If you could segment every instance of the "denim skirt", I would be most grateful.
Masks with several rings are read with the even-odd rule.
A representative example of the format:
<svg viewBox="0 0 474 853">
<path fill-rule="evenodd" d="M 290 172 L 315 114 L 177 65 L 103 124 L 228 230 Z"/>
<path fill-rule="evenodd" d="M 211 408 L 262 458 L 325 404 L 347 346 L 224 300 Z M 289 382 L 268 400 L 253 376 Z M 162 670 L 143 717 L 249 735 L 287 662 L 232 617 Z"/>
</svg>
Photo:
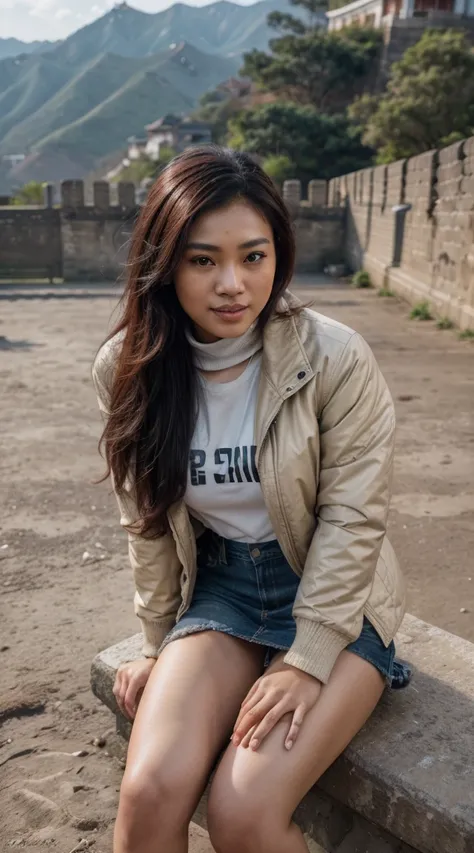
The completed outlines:
<svg viewBox="0 0 474 853">
<path fill-rule="evenodd" d="M 173 640 L 204 631 L 214 630 L 267 647 L 266 666 L 279 650 L 289 650 L 297 633 L 292 610 L 300 579 L 290 567 L 277 541 L 255 544 L 242 543 L 225 539 L 207 530 L 198 540 L 198 571 L 191 605 L 167 635 L 161 649 Z M 378 669 L 389 686 L 395 689 L 406 686 L 411 674 L 408 666 L 395 658 L 395 648 L 393 640 L 387 648 L 371 623 L 365 617 L 362 630 L 358 639 L 346 647 L 347 650 L 365 659 Z"/>
</svg>

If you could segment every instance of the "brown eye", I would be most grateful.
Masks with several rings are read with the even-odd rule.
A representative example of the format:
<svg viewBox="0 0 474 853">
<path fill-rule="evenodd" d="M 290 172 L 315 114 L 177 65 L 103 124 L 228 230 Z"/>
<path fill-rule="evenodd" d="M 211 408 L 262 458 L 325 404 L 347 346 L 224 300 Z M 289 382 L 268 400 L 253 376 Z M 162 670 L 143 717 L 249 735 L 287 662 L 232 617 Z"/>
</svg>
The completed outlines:
<svg viewBox="0 0 474 853">
<path fill-rule="evenodd" d="M 265 254 L 261 252 L 252 252 L 246 259 L 248 263 L 254 264 L 256 263 L 265 257 Z"/>
</svg>

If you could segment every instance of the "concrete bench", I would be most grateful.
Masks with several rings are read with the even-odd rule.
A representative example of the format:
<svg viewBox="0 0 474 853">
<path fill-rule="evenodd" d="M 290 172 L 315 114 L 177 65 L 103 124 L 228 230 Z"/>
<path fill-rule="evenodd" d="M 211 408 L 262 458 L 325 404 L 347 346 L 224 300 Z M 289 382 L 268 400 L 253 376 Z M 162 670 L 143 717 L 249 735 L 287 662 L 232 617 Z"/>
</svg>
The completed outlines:
<svg viewBox="0 0 474 853">
<path fill-rule="evenodd" d="M 474 645 L 407 615 L 397 640 L 398 655 L 413 664 L 414 676 L 410 686 L 401 691 L 386 692 L 374 715 L 350 746 L 305 798 L 295 814 L 295 819 L 305 833 L 310 850 L 322 850 L 334 853 L 474 853 Z M 118 711 L 112 692 L 117 667 L 123 662 L 140 657 L 141 636 L 137 635 L 104 651 L 92 663 L 92 690 L 116 715 L 118 731 L 125 737 L 129 736 L 130 726 Z M 205 794 L 193 820 L 205 828 Z"/>
</svg>

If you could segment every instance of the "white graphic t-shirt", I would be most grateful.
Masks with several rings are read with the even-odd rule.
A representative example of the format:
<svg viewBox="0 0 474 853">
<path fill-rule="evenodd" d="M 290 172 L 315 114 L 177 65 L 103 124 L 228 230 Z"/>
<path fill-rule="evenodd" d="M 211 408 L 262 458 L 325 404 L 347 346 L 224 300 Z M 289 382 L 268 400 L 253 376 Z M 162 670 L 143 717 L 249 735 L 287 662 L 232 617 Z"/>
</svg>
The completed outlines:
<svg viewBox="0 0 474 853">
<path fill-rule="evenodd" d="M 255 543 L 270 541 L 275 538 L 262 494 L 256 463 L 256 449 L 254 435 L 254 427 L 261 363 L 261 354 L 255 356 L 237 379 L 227 383 L 212 382 L 202 379 L 204 390 L 197 423 L 190 450 L 187 490 L 185 496 L 185 502 L 191 514 L 209 528 L 225 538 L 240 542 Z"/>
</svg>

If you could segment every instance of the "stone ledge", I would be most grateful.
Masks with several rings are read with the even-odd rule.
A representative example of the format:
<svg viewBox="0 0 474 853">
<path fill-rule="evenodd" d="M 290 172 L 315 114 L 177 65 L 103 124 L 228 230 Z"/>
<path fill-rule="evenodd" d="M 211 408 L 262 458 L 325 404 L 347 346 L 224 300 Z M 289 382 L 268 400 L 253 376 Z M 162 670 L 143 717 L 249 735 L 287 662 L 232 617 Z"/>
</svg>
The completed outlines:
<svg viewBox="0 0 474 853">
<path fill-rule="evenodd" d="M 411 685 L 403 691 L 386 692 L 374 715 L 344 754 L 327 772 L 297 810 L 296 819 L 311 840 L 320 844 L 330 853 L 473 853 L 474 843 L 474 645 L 407 615 L 397 640 L 398 654 L 413 665 L 414 675 Z M 92 690 L 117 716 L 120 731 L 126 736 L 129 732 L 118 712 L 112 692 L 116 669 L 123 662 L 140 656 L 140 634 L 102 652 L 92 661 Z M 195 820 L 204 826 L 202 802 Z"/>
</svg>

